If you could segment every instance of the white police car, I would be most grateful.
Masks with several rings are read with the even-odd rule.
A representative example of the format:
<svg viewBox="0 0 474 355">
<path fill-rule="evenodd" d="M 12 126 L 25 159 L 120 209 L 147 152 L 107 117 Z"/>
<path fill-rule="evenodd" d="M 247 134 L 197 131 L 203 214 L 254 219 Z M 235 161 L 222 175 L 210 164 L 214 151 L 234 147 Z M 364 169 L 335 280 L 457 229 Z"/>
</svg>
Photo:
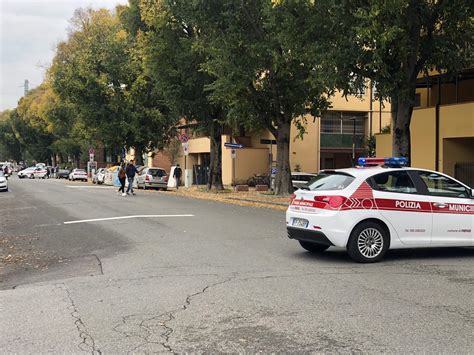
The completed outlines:
<svg viewBox="0 0 474 355">
<path fill-rule="evenodd" d="M 286 214 L 286 220 L 288 237 L 299 241 L 302 247 L 311 252 L 321 252 L 332 246 L 342 247 L 347 249 L 349 255 L 358 262 L 375 262 L 380 260 L 388 249 L 423 247 L 474 246 L 474 190 L 462 183 L 444 174 L 434 171 L 412 168 L 403 168 L 407 163 L 406 158 L 360 158 L 358 168 L 323 171 L 305 187 L 296 191 Z"/>
</svg>

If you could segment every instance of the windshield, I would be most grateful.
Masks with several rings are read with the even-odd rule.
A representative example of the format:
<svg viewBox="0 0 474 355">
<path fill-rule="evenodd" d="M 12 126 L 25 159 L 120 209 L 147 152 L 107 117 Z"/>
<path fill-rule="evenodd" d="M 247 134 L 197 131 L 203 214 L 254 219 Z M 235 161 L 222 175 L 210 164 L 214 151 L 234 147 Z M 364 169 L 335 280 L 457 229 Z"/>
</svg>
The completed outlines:
<svg viewBox="0 0 474 355">
<path fill-rule="evenodd" d="M 322 172 L 311 180 L 307 185 L 302 188 L 314 191 L 339 190 L 342 190 L 349 186 L 355 178 L 348 174 L 335 172 L 331 173 L 326 172 Z"/>
</svg>

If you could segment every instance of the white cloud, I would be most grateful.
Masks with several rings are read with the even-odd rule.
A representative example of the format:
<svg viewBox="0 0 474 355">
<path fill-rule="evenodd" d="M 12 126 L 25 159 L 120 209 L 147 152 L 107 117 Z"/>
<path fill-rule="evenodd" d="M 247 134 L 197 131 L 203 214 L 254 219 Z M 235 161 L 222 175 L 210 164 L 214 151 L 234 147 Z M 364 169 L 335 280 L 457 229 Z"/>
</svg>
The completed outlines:
<svg viewBox="0 0 474 355">
<path fill-rule="evenodd" d="M 58 42 L 67 38 L 67 30 L 69 26 L 69 21 L 78 7 L 106 8 L 113 9 L 119 4 L 126 4 L 128 0 L 0 0 L 0 111 L 16 107 L 18 100 L 23 94 L 22 84 L 26 78 L 31 82 L 30 88 L 38 85 L 43 81 L 45 70 L 37 64 L 49 64 L 52 60 L 55 48 Z"/>
</svg>

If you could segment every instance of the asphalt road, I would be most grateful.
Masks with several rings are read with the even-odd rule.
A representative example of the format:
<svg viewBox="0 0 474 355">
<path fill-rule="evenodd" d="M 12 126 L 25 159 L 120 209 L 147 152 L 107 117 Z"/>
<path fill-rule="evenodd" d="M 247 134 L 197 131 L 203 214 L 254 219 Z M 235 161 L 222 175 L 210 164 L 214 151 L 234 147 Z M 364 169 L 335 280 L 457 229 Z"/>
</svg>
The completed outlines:
<svg viewBox="0 0 474 355">
<path fill-rule="evenodd" d="M 53 180 L 19 180 L 15 177 L 10 180 L 11 192 L 0 194 L 0 253 L 8 258 L 0 266 L 0 348 L 3 352 L 40 353 L 213 352 L 266 352 L 463 353 L 474 353 L 474 250 L 470 248 L 398 251 L 390 252 L 383 262 L 371 265 L 354 264 L 342 250 L 331 249 L 319 256 L 311 255 L 285 236 L 284 214 L 280 212 L 176 197 L 171 193 L 140 192 L 134 197 L 118 197 L 111 188 Z M 92 219 L 118 217 L 131 215 L 159 215 L 153 218 L 116 219 L 78 223 L 64 223 Z"/>
</svg>

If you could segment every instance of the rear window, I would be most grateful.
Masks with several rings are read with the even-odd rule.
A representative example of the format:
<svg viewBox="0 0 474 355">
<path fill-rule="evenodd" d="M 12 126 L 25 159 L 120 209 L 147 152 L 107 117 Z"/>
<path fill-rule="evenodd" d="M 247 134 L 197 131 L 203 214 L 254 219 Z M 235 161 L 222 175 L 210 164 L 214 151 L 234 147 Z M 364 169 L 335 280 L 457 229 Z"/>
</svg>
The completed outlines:
<svg viewBox="0 0 474 355">
<path fill-rule="evenodd" d="M 339 190 L 342 190 L 348 187 L 354 180 L 356 178 L 348 174 L 340 173 L 337 172 L 333 173 L 328 173 L 322 172 L 311 180 L 304 188 L 313 191 Z"/>
<path fill-rule="evenodd" d="M 148 172 L 148 174 L 153 176 L 154 177 L 162 177 L 166 175 L 166 172 L 164 170 L 160 169 L 149 169 Z"/>
<path fill-rule="evenodd" d="M 304 181 L 308 182 L 316 176 L 313 175 L 292 175 L 292 180 L 299 181 Z"/>
<path fill-rule="evenodd" d="M 85 170 L 81 169 L 77 169 L 76 172 L 79 173 L 85 173 Z"/>
</svg>

